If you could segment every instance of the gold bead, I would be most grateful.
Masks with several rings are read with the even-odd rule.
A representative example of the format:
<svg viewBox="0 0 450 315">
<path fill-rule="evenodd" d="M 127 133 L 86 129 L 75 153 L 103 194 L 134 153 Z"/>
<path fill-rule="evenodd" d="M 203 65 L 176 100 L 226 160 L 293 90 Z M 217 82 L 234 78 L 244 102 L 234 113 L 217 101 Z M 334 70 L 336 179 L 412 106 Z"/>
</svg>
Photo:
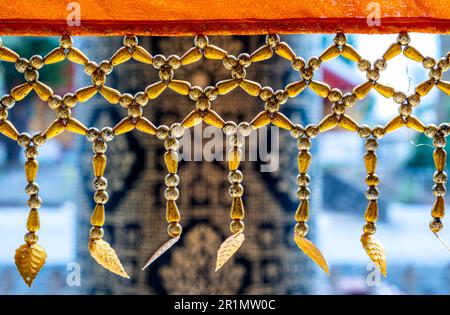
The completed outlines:
<svg viewBox="0 0 450 315">
<path fill-rule="evenodd" d="M 442 219 L 445 215 L 445 204 L 444 197 L 440 196 L 439 195 L 436 199 L 432 208 L 431 214 L 433 218 L 435 218 Z"/>
<path fill-rule="evenodd" d="M 269 59 L 273 56 L 273 52 L 270 46 L 264 45 L 266 46 L 263 46 L 254 51 L 250 56 L 250 61 L 253 62 L 257 62 Z"/>
<path fill-rule="evenodd" d="M 271 122 L 276 126 L 283 129 L 290 131 L 294 126 L 293 122 L 283 114 L 278 112 L 276 113 L 274 113 L 271 117 Z"/>
<path fill-rule="evenodd" d="M 299 236 L 305 237 L 308 233 L 309 229 L 308 225 L 304 222 L 299 222 L 295 225 L 294 229 L 294 233 Z"/>
<path fill-rule="evenodd" d="M 205 57 L 208 59 L 214 59 L 219 60 L 224 59 L 228 55 L 226 51 L 216 46 L 212 45 L 207 45 L 203 52 Z"/>
<path fill-rule="evenodd" d="M 354 88 L 353 91 L 354 95 L 360 100 L 365 98 L 370 91 L 373 86 L 372 82 L 371 81 L 367 81 L 367 82 L 361 84 Z"/>
<path fill-rule="evenodd" d="M 17 141 L 19 134 L 19 133 L 12 123 L 10 121 L 6 120 L 2 121 L 0 121 L 0 133 L 1 133 L 15 141 Z"/>
<path fill-rule="evenodd" d="M 377 160 L 377 156 L 375 152 L 373 151 L 369 151 L 365 153 L 364 157 L 365 167 L 368 174 L 372 174 L 375 173 Z"/>
<path fill-rule="evenodd" d="M 149 99 L 154 99 L 158 97 L 166 88 L 167 86 L 163 81 L 159 81 L 150 85 L 145 89 L 145 93 L 146 93 Z"/>
<path fill-rule="evenodd" d="M 91 98 L 96 94 L 98 90 L 96 86 L 89 86 L 87 87 L 86 87 L 79 89 L 75 92 L 76 98 L 79 102 L 85 102 Z"/>
<path fill-rule="evenodd" d="M 222 129 L 225 124 L 225 122 L 221 116 L 214 111 L 212 110 L 207 110 L 204 115 L 203 117 L 203 121 L 208 124 L 215 127 Z"/>
<path fill-rule="evenodd" d="M 301 200 L 299 205 L 296 211 L 295 216 L 295 220 L 298 222 L 304 222 L 308 221 L 309 217 L 309 200 L 305 199 L 303 200 Z"/>
<path fill-rule="evenodd" d="M 394 97 L 393 96 L 395 92 L 394 88 L 393 88 L 389 86 L 380 84 L 381 83 L 376 82 L 373 86 L 375 90 L 385 97 L 388 98 Z"/>
<path fill-rule="evenodd" d="M 110 87 L 105 86 L 101 86 L 99 90 L 100 94 L 110 103 L 112 104 L 116 104 L 119 103 L 121 97 L 121 93 L 117 90 Z"/>
<path fill-rule="evenodd" d="M 312 80 L 309 84 L 310 89 L 320 96 L 324 98 L 327 97 L 331 89 L 331 88 L 328 84 L 321 82 Z"/>
<path fill-rule="evenodd" d="M 309 168 L 312 157 L 311 153 L 305 150 L 303 150 L 298 153 L 298 170 L 300 174 L 308 173 L 307 172 L 308 168 Z"/>
<path fill-rule="evenodd" d="M 83 65 L 87 64 L 89 60 L 89 58 L 82 52 L 76 48 L 72 47 L 67 54 L 67 59 L 75 63 Z"/>
<path fill-rule="evenodd" d="M 392 43 L 383 55 L 383 59 L 384 59 L 387 61 L 393 58 L 401 53 L 402 51 L 401 45 L 398 43 Z"/>
<path fill-rule="evenodd" d="M 48 53 L 43 59 L 43 63 L 47 65 L 57 63 L 62 61 L 67 57 L 63 48 L 55 48 L 55 49 Z"/>
<path fill-rule="evenodd" d="M 359 128 L 358 124 L 349 116 L 345 115 L 342 115 L 339 122 L 340 127 L 349 131 L 356 132 L 358 132 Z"/>
<path fill-rule="evenodd" d="M 182 232 L 182 228 L 180 224 L 178 223 L 170 223 L 168 226 L 167 231 L 170 237 L 175 237 L 179 236 Z"/>
<path fill-rule="evenodd" d="M 94 176 L 99 177 L 103 176 L 105 172 L 107 162 L 107 158 L 105 154 L 95 154 L 92 160 L 93 169 L 94 173 Z"/>
<path fill-rule="evenodd" d="M 110 59 L 110 63 L 114 66 L 116 66 L 127 61 L 131 58 L 132 55 L 127 47 L 121 47 Z"/>
<path fill-rule="evenodd" d="M 168 172 L 172 174 L 177 173 L 178 165 L 178 153 L 175 151 L 170 150 L 164 154 L 165 165 L 166 165 Z"/>
<path fill-rule="evenodd" d="M 413 47 L 408 45 L 404 48 L 403 53 L 406 57 L 412 60 L 422 63 L 424 59 L 424 57 L 418 50 Z"/>
<path fill-rule="evenodd" d="M 436 170 L 439 171 L 443 171 L 445 167 L 446 163 L 446 158 L 447 154 L 445 150 L 441 148 L 438 148 L 434 150 L 433 154 L 433 158 Z"/>
<path fill-rule="evenodd" d="M 104 225 L 105 221 L 105 208 L 103 204 L 97 204 L 95 207 L 90 219 L 90 221 L 92 226 L 100 227 Z"/>
<path fill-rule="evenodd" d="M 126 133 L 132 131 L 135 127 L 135 125 L 131 117 L 127 117 L 127 118 L 122 119 L 113 129 L 115 135 L 118 135 Z"/>
<path fill-rule="evenodd" d="M 140 131 L 153 135 L 155 135 L 157 130 L 156 126 L 146 118 L 145 117 L 141 117 L 137 120 L 136 125 L 136 129 L 138 129 Z"/>
<path fill-rule="evenodd" d="M 28 216 L 26 225 L 29 232 L 37 232 L 40 228 L 40 223 L 39 214 L 37 209 L 30 209 L 29 215 Z"/>
<path fill-rule="evenodd" d="M 289 94 L 287 95 L 292 98 L 296 96 L 304 90 L 307 86 L 307 84 L 305 80 L 300 80 L 302 81 L 297 81 L 289 84 L 285 87 L 285 91 Z"/>
<path fill-rule="evenodd" d="M 319 57 L 319 58 L 323 63 L 323 61 L 327 61 L 335 58 L 339 56 L 340 55 L 340 51 L 339 47 L 335 45 L 332 45 L 323 51 Z"/>
<path fill-rule="evenodd" d="M 166 219 L 168 223 L 177 223 L 180 221 L 181 217 L 181 216 L 175 201 L 173 200 L 168 200 L 166 204 Z"/>
<path fill-rule="evenodd" d="M 358 62 L 361 60 L 361 57 L 355 49 L 351 45 L 347 44 L 346 44 L 342 47 L 341 54 L 342 56 L 348 59 L 353 61 Z"/>
<path fill-rule="evenodd" d="M 228 93 L 234 89 L 238 86 L 238 84 L 235 79 L 231 79 L 227 80 L 219 81 L 216 85 L 217 90 L 219 95 L 223 95 Z"/>
<path fill-rule="evenodd" d="M 235 234 L 243 232 L 245 228 L 244 222 L 240 220 L 233 220 L 230 225 L 230 232 L 231 230 L 232 234 Z"/>
<path fill-rule="evenodd" d="M 201 59 L 203 55 L 202 54 L 201 50 L 195 47 L 193 47 L 184 54 L 183 55 L 180 60 L 182 66 L 183 65 L 187 65 L 196 62 Z"/>
<path fill-rule="evenodd" d="M 384 127 L 384 133 L 387 134 L 394 131 L 399 128 L 400 128 L 406 124 L 401 116 L 397 116 L 387 123 Z"/>
<path fill-rule="evenodd" d="M 189 82 L 180 80 L 171 80 L 168 85 L 169 88 L 178 93 L 182 95 L 188 95 L 191 88 L 191 84 Z"/>
<path fill-rule="evenodd" d="M 275 47 L 274 51 L 280 56 L 294 63 L 296 56 L 295 54 L 288 44 L 284 42 L 279 42 Z"/>
<path fill-rule="evenodd" d="M 250 95 L 255 96 L 255 97 L 259 95 L 261 88 L 262 88 L 260 84 L 256 82 L 243 79 L 239 84 L 240 87 Z"/>
<path fill-rule="evenodd" d="M 336 116 L 332 114 L 330 114 L 323 118 L 321 122 L 318 124 L 320 133 L 321 132 L 324 132 L 329 130 L 332 129 L 338 125 L 338 120 Z"/>
<path fill-rule="evenodd" d="M 420 96 L 424 96 L 428 94 L 431 91 L 435 84 L 435 80 L 434 79 L 430 79 L 421 83 L 415 88 L 415 92 Z"/>
<path fill-rule="evenodd" d="M 231 219 L 236 220 L 243 220 L 245 216 L 245 212 L 243 202 L 241 197 L 234 197 L 232 203 L 230 213 L 230 215 Z"/>
<path fill-rule="evenodd" d="M 229 169 L 230 171 L 234 171 L 237 170 L 241 161 L 242 155 L 242 150 L 238 148 L 234 147 L 230 149 L 229 154 Z"/>
</svg>

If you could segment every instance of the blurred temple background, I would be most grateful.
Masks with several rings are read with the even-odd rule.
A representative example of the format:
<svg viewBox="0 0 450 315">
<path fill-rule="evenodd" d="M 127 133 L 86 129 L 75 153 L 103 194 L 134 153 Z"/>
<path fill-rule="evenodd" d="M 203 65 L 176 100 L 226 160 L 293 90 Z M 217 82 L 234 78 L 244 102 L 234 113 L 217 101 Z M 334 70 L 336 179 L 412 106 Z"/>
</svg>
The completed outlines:
<svg viewBox="0 0 450 315">
<path fill-rule="evenodd" d="M 330 277 L 326 277 L 293 243 L 292 234 L 295 223 L 293 216 L 298 204 L 296 193 L 296 142 L 288 134 L 275 127 L 263 129 L 258 135 L 260 143 L 265 141 L 267 154 L 260 153 L 255 160 L 243 163 L 246 240 L 237 255 L 220 272 L 214 273 L 215 255 L 220 244 L 229 234 L 229 209 L 231 201 L 228 195 L 227 164 L 223 161 L 181 161 L 179 174 L 181 179 L 179 205 L 182 215 L 183 234 L 181 240 L 146 271 L 140 270 L 152 253 L 168 239 L 165 222 L 163 144 L 154 138 L 135 131 L 115 138 L 108 146 L 107 178 L 110 197 L 106 210 L 105 239 L 115 248 L 131 279 L 122 279 L 102 269 L 90 256 L 87 249 L 89 218 L 94 205 L 92 197 L 91 144 L 81 137 L 64 133 L 40 148 L 38 181 L 42 198 L 40 244 L 47 250 L 48 260 L 30 290 L 23 282 L 13 262 L 14 251 L 23 241 L 27 214 L 23 152 L 20 147 L 5 137 L 0 137 L 0 280 L 0 294 L 357 294 L 450 294 L 450 254 L 428 229 L 433 198 L 432 190 L 434 167 L 430 140 L 404 128 L 383 138 L 378 149 L 378 174 L 380 178 L 380 220 L 376 234 L 388 254 L 388 278 L 374 285 L 367 279 L 373 267 L 360 242 L 366 204 L 363 161 L 364 141 L 356 135 L 338 128 L 323 134 L 313 140 L 313 164 L 310 171 L 312 196 L 310 234 L 326 258 L 330 267 Z M 54 113 L 32 93 L 9 111 L 11 120 L 21 132 L 33 133 L 44 130 L 54 118 Z M 107 85 L 132 94 L 144 90 L 147 85 L 158 80 L 158 72 L 151 66 L 129 61 L 116 68 L 107 78 Z M 144 115 L 157 125 L 179 122 L 193 109 L 193 102 L 167 89 L 164 94 L 144 107 Z M 91 83 L 80 66 L 66 61 L 40 69 L 40 79 L 61 96 Z M 237 89 L 213 102 L 213 107 L 225 120 L 250 121 L 264 106 L 262 101 Z M 281 111 L 298 124 L 316 123 L 332 109 L 330 103 L 306 90 L 302 94 L 284 104 Z M 86 103 L 78 104 L 72 114 L 88 126 L 114 126 L 126 113 L 126 109 L 108 103 L 98 95 Z M 379 82 L 392 85 L 408 94 L 429 74 L 420 66 L 400 56 L 390 61 Z M 275 56 L 271 60 L 253 65 L 247 70 L 247 78 L 278 89 L 298 79 L 298 73 L 291 69 L 289 62 Z M 383 124 L 397 114 L 397 104 L 371 91 L 368 97 L 347 112 L 359 122 L 370 125 Z M 355 64 L 341 57 L 324 64 L 314 76 L 346 92 L 365 80 L 365 75 L 358 71 Z M 175 71 L 175 77 L 204 87 L 229 78 L 229 73 L 218 61 L 202 61 Z M 413 112 L 425 123 L 439 123 L 450 119 L 450 98 L 435 88 Z M 110 57 L 122 44 L 119 37 L 80 37 L 74 39 L 74 46 L 82 49 L 90 59 L 99 62 Z M 375 61 L 395 39 L 395 35 L 347 35 L 348 41 L 367 59 Z M 304 59 L 317 55 L 332 43 L 333 35 L 281 36 Z M 35 54 L 44 55 L 58 44 L 58 38 L 21 38 L 5 37 L 2 42 L 27 58 Z M 152 54 L 181 54 L 194 45 L 192 38 L 145 38 L 139 41 Z M 265 41 L 263 36 L 214 36 L 209 40 L 234 55 L 255 50 Z M 450 39 L 446 36 L 411 34 L 411 43 L 425 55 L 440 58 L 450 50 Z M 16 71 L 13 64 L 0 63 L 0 91 L 2 95 L 24 80 Z M 79 267 L 81 274 L 80 285 L 70 286 L 66 280 Z M 212 138 L 199 126 L 190 136 L 203 135 L 203 146 Z M 442 237 L 450 242 L 449 221 L 446 217 Z M 261 172 L 262 168 L 272 163 L 277 166 L 273 172 Z M 191 153 L 201 152 L 202 146 L 197 145 Z"/>
</svg>

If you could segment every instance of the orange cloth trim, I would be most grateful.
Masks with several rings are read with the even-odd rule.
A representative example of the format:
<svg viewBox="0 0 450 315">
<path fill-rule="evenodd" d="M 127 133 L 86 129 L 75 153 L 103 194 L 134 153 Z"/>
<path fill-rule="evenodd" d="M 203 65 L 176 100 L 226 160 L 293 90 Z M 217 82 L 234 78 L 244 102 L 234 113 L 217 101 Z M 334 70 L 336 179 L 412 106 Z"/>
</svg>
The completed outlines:
<svg viewBox="0 0 450 315">
<path fill-rule="evenodd" d="M 80 5 L 81 26 L 67 26 L 67 17 L 73 10 L 67 10 L 67 4 L 73 1 L 49 0 L 0 0 L 0 35 L 58 35 L 62 34 L 83 35 L 122 35 L 132 33 L 142 35 L 162 35 L 171 36 L 178 35 L 211 34 L 266 34 L 270 32 L 283 33 L 333 33 L 340 31 L 351 33 L 396 33 L 403 30 L 414 32 L 441 33 L 450 33 L 450 0 L 379 0 L 380 26 L 368 26 L 367 17 L 376 15 L 378 9 L 372 5 L 378 2 L 367 0 L 260 0 L 254 1 L 230 0 L 72 0 Z"/>
</svg>

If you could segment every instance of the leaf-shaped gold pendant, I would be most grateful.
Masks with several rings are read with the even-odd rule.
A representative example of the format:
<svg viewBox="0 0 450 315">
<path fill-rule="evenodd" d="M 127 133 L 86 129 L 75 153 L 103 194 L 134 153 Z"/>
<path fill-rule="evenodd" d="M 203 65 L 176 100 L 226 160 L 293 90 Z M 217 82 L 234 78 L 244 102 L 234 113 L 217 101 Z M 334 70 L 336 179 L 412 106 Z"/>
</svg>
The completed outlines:
<svg viewBox="0 0 450 315">
<path fill-rule="evenodd" d="M 376 238 L 371 235 L 367 234 L 363 234 L 361 237 L 361 241 L 364 248 L 368 255 L 375 264 L 377 264 L 380 270 L 384 277 L 388 277 L 387 276 L 386 255 L 383 247 Z"/>
<path fill-rule="evenodd" d="M 114 249 L 110 245 L 109 243 L 101 239 L 97 240 L 90 239 L 89 244 L 89 250 L 92 257 L 102 266 L 106 269 L 116 274 L 125 278 L 129 278 L 128 274 L 127 274 L 122 265 Z"/>
<path fill-rule="evenodd" d="M 234 234 L 229 237 L 221 244 L 217 253 L 217 258 L 215 271 L 217 272 L 238 250 L 241 246 L 245 239 L 245 235 L 242 233 L 236 233 L 238 234 Z"/>
<path fill-rule="evenodd" d="M 144 270 L 156 260 L 173 246 L 180 238 L 180 236 L 179 236 L 172 238 L 162 245 L 151 257 L 146 263 L 142 269 L 143 270 Z"/>
<path fill-rule="evenodd" d="M 294 239 L 298 247 L 311 259 L 329 275 L 329 271 L 328 266 L 325 259 L 319 249 L 309 240 L 305 237 L 295 234 L 294 235 Z"/>
<path fill-rule="evenodd" d="M 29 244 L 25 244 L 16 249 L 15 260 L 16 265 L 19 272 L 27 285 L 30 287 L 35 278 L 42 267 L 45 263 L 47 255 L 43 247 L 37 244 L 27 245 Z"/>
</svg>

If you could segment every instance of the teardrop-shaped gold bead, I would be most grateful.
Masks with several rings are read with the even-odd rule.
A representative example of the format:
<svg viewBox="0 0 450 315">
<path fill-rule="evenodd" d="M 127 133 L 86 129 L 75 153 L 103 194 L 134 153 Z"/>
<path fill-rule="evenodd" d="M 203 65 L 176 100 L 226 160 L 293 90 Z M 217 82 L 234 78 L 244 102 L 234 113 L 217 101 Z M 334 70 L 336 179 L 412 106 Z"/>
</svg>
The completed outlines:
<svg viewBox="0 0 450 315">
<path fill-rule="evenodd" d="M 137 46 L 133 48 L 132 58 L 137 61 L 148 64 L 152 64 L 153 62 L 153 58 L 151 54 L 141 46 Z"/>
<path fill-rule="evenodd" d="M 128 49 L 129 48 L 123 47 L 118 50 L 117 50 L 115 54 L 111 57 L 110 62 L 113 66 L 116 66 L 127 61 L 131 58 L 132 55 Z"/>
<path fill-rule="evenodd" d="M 410 116 L 406 118 L 406 125 L 407 127 L 422 133 L 424 132 L 426 128 L 425 126 L 417 117 L 413 116 Z"/>
<path fill-rule="evenodd" d="M 366 209 L 365 214 L 365 220 L 368 222 L 375 223 L 378 219 L 378 204 L 377 200 L 370 200 Z"/>
<path fill-rule="evenodd" d="M 335 58 L 339 56 L 341 52 L 338 46 L 334 45 L 331 45 L 323 51 L 319 58 L 322 62 L 330 60 Z"/>
<path fill-rule="evenodd" d="M 236 147 L 234 147 L 230 149 L 229 154 L 229 169 L 230 171 L 234 171 L 237 170 L 240 164 L 242 157 L 242 150 Z"/>
<path fill-rule="evenodd" d="M 303 200 L 301 200 L 299 205 L 296 211 L 295 216 L 295 220 L 298 222 L 304 222 L 308 221 L 309 217 L 309 200 L 305 199 Z"/>
<path fill-rule="evenodd" d="M 67 121 L 66 126 L 66 130 L 68 131 L 82 135 L 86 135 L 86 133 L 88 129 L 85 125 L 76 119 L 74 118 L 69 118 Z"/>
<path fill-rule="evenodd" d="M 259 83 L 252 81 L 244 79 L 239 84 L 240 87 L 250 95 L 255 96 L 255 97 L 258 96 L 261 90 L 261 86 Z"/>
<path fill-rule="evenodd" d="M 20 57 L 17 53 L 10 49 L 6 47 L 2 46 L 0 46 L 0 60 L 10 62 L 16 62 Z"/>
<path fill-rule="evenodd" d="M 304 174 L 307 173 L 312 157 L 311 153 L 305 150 L 303 150 L 298 153 L 298 170 L 300 174 Z"/>
<path fill-rule="evenodd" d="M 418 95 L 423 96 L 427 95 L 432 89 L 434 87 L 435 83 L 434 79 L 430 79 L 428 80 L 423 82 L 416 86 L 415 91 Z"/>
<path fill-rule="evenodd" d="M 272 124 L 273 124 L 278 127 L 289 131 L 294 127 L 294 123 L 287 117 L 283 114 L 279 112 L 278 112 L 273 115 L 272 114 L 271 120 Z"/>
<path fill-rule="evenodd" d="M 55 49 L 48 53 L 43 59 L 43 63 L 47 65 L 57 63 L 62 61 L 67 57 L 63 48 L 55 48 Z"/>
<path fill-rule="evenodd" d="M 364 99 L 370 91 L 372 89 L 373 85 L 371 81 L 367 81 L 359 85 L 353 89 L 353 92 L 356 97 L 361 100 L 362 99 Z"/>
<path fill-rule="evenodd" d="M 51 88 L 39 81 L 36 81 L 32 83 L 33 88 L 40 99 L 44 101 L 48 101 L 48 100 L 53 94 L 53 92 Z"/>
<path fill-rule="evenodd" d="M 127 118 L 122 119 L 113 129 L 115 135 L 118 135 L 126 133 L 132 131 L 135 127 L 135 126 L 131 117 L 127 117 Z"/>
<path fill-rule="evenodd" d="M 194 47 L 190 49 L 180 58 L 181 65 L 187 65 L 196 62 L 202 58 L 202 53 L 198 48 Z"/>
<path fill-rule="evenodd" d="M 96 204 L 96 205 L 90 219 L 91 225 L 94 226 L 100 227 L 104 225 L 105 221 L 105 209 L 104 205 L 100 204 Z"/>
<path fill-rule="evenodd" d="M 256 117 L 250 122 L 250 125 L 255 129 L 265 126 L 271 122 L 271 113 L 267 111 L 263 111 L 259 113 L 258 113 Z"/>
<path fill-rule="evenodd" d="M 402 49 L 400 44 L 398 43 L 392 43 L 383 55 L 383 59 L 384 59 L 387 61 L 393 58 L 402 52 Z"/>
<path fill-rule="evenodd" d="M 336 116 L 332 114 L 330 114 L 325 117 L 322 120 L 318 125 L 319 129 L 320 132 L 324 132 L 329 130 L 332 129 L 338 125 L 338 120 Z"/>
<path fill-rule="evenodd" d="M 349 131 L 356 132 L 359 130 L 359 127 L 356 121 L 351 118 L 350 116 L 346 115 L 342 115 L 339 122 L 340 127 L 344 129 Z"/>
<path fill-rule="evenodd" d="M 148 134 L 155 135 L 157 130 L 156 126 L 146 118 L 144 117 L 140 117 L 137 121 L 136 125 L 135 126 L 137 130 L 144 132 Z"/>
<path fill-rule="evenodd" d="M 167 86 L 164 82 L 160 81 L 150 85 L 145 89 L 145 93 L 146 93 L 149 99 L 154 99 L 156 98 L 165 90 Z"/>
<path fill-rule="evenodd" d="M 14 99 L 14 100 L 19 101 L 25 98 L 30 92 L 33 88 L 33 86 L 29 83 L 23 83 L 11 89 L 10 94 Z"/>
<path fill-rule="evenodd" d="M 442 91 L 449 95 L 450 95 L 450 82 L 446 81 L 441 81 L 441 80 L 437 82 L 436 86 Z"/>
<path fill-rule="evenodd" d="M 169 152 L 165 152 L 164 157 L 165 162 L 168 172 L 172 174 L 177 173 L 178 165 L 178 153 L 175 151 L 167 151 Z"/>
<path fill-rule="evenodd" d="M 219 95 L 224 95 L 228 93 L 234 89 L 238 86 L 238 84 L 234 79 L 231 79 L 227 80 L 219 81 L 216 85 L 217 90 Z"/>
<path fill-rule="evenodd" d="M 75 63 L 82 64 L 80 65 L 85 65 L 89 60 L 89 58 L 82 52 L 78 49 L 74 47 L 72 47 L 67 54 L 67 59 Z"/>
<path fill-rule="evenodd" d="M 433 154 L 433 158 L 436 170 L 439 171 L 443 171 L 445 167 L 446 163 L 446 158 L 447 154 L 445 150 L 441 148 L 438 148 L 434 150 Z"/>
<path fill-rule="evenodd" d="M 65 129 L 65 125 L 63 125 L 62 121 L 58 120 L 54 120 L 45 132 L 44 134 L 44 138 L 48 140 L 62 133 Z"/>
<path fill-rule="evenodd" d="M 275 52 L 280 56 L 292 62 L 296 59 L 296 55 L 288 44 L 284 42 L 280 42 L 275 48 Z"/>
<path fill-rule="evenodd" d="M 273 52 L 270 46 L 262 46 L 253 52 L 250 56 L 250 61 L 253 62 L 257 62 L 269 59 L 272 57 L 273 53 Z"/>
<path fill-rule="evenodd" d="M 30 232 L 37 232 L 40 228 L 40 221 L 39 214 L 37 209 L 30 209 L 26 224 L 27 230 Z"/>
<path fill-rule="evenodd" d="M 177 223 L 180 221 L 181 217 L 179 210 L 175 201 L 173 200 L 167 200 L 166 205 L 166 219 L 168 223 Z"/>
<path fill-rule="evenodd" d="M 444 197 L 441 196 L 437 196 L 432 208 L 431 214 L 433 218 L 437 218 L 441 219 L 444 218 L 445 214 L 445 202 Z"/>
<path fill-rule="evenodd" d="M 104 175 L 107 163 L 107 156 L 104 154 L 95 154 L 92 160 L 92 164 L 94 173 L 94 176 L 99 177 L 103 176 Z"/>
<path fill-rule="evenodd" d="M 201 113 L 197 110 L 193 110 L 187 115 L 181 123 L 181 125 L 185 128 L 190 128 L 202 122 L 202 117 Z"/>
<path fill-rule="evenodd" d="M 228 55 L 226 51 L 216 46 L 212 45 L 208 45 L 204 50 L 204 56 L 208 59 L 213 59 L 217 60 L 224 59 Z"/>
<path fill-rule="evenodd" d="M 112 104 L 116 104 L 120 101 L 121 93 L 117 90 L 113 88 L 106 86 L 101 86 L 100 90 L 99 91 L 102 96 L 110 103 Z"/>
<path fill-rule="evenodd" d="M 189 82 L 181 80 L 171 80 L 168 85 L 169 88 L 178 93 L 182 95 L 188 95 L 191 87 L 191 85 Z"/>
<path fill-rule="evenodd" d="M 331 89 L 331 88 L 328 84 L 321 82 L 313 80 L 309 83 L 309 85 L 310 89 L 320 96 L 324 98 L 327 97 Z"/>
<path fill-rule="evenodd" d="M 398 117 L 395 117 L 390 121 L 386 124 L 384 128 L 385 134 L 387 134 L 394 131 L 399 128 L 400 128 L 405 125 L 405 123 L 401 116 L 396 116 Z"/>
<path fill-rule="evenodd" d="M 17 141 L 19 134 L 19 133 L 15 127 L 10 121 L 6 120 L 2 121 L 0 121 L 0 133 L 4 134 L 6 136 L 15 141 Z"/>
<path fill-rule="evenodd" d="M 214 111 L 212 110 L 207 110 L 204 115 L 203 120 L 203 121 L 209 125 L 219 128 L 223 128 L 223 127 L 225 124 L 225 122 L 221 116 Z"/>
<path fill-rule="evenodd" d="M 81 102 L 85 102 L 91 98 L 96 94 L 98 90 L 96 86 L 89 86 L 87 87 L 81 88 L 77 90 L 75 94 L 78 101 Z"/>
<path fill-rule="evenodd" d="M 408 45 L 408 46 L 404 48 L 403 53 L 406 57 L 412 60 L 422 63 L 423 59 L 424 61 L 424 56 L 416 49 L 413 47 Z"/>
<path fill-rule="evenodd" d="M 38 170 L 38 161 L 35 159 L 29 159 L 31 160 L 27 160 L 25 164 L 25 170 L 27 182 L 32 182 L 36 180 L 36 178 Z"/>
<path fill-rule="evenodd" d="M 361 61 L 361 57 L 357 51 L 351 45 L 347 44 L 346 44 L 342 47 L 341 54 L 341 55 L 347 59 L 357 62 Z"/>
<path fill-rule="evenodd" d="M 292 98 L 296 96 L 304 90 L 307 86 L 306 81 L 302 80 L 300 81 L 292 82 L 285 87 L 285 91 L 287 92 L 288 96 Z"/>
<path fill-rule="evenodd" d="M 367 151 L 364 156 L 364 160 L 366 171 L 368 174 L 372 174 L 375 173 L 377 160 L 377 156 L 375 152 L 373 151 Z"/>
<path fill-rule="evenodd" d="M 245 212 L 242 198 L 240 197 L 234 197 L 232 203 L 230 212 L 230 216 L 232 220 L 243 220 L 245 216 Z"/>
<path fill-rule="evenodd" d="M 377 82 L 373 85 L 373 86 L 375 90 L 385 97 L 387 98 L 391 98 L 394 95 L 395 91 L 393 87 L 381 84 Z"/>
</svg>

